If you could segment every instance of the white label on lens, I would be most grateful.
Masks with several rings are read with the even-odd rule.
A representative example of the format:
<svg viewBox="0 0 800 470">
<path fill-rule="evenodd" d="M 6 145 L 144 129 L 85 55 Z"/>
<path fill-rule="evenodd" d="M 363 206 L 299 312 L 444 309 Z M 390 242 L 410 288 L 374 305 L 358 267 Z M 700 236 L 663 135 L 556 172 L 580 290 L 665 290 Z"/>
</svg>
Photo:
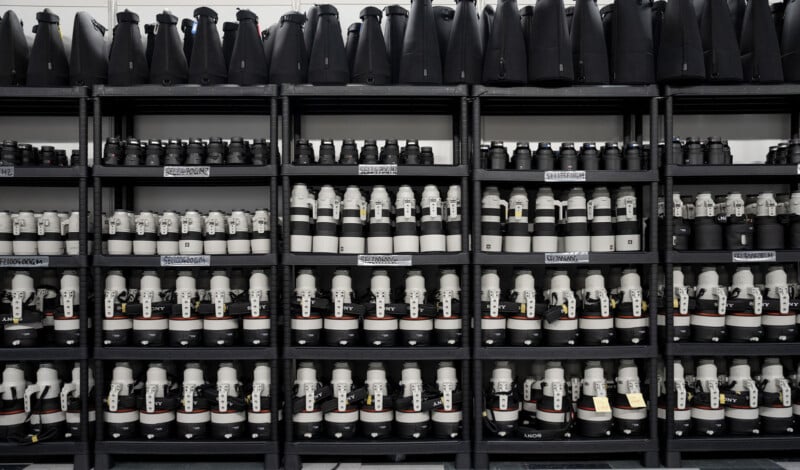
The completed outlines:
<svg viewBox="0 0 800 470">
<path fill-rule="evenodd" d="M 14 177 L 15 175 L 15 170 L 14 166 L 0 166 L 0 177 Z"/>
<path fill-rule="evenodd" d="M 168 255 L 166 256 L 160 256 L 160 262 L 161 266 L 211 266 L 211 255 Z"/>
<path fill-rule="evenodd" d="M 163 177 L 184 178 L 206 178 L 211 176 L 211 166 L 165 166 L 163 169 Z"/>
<path fill-rule="evenodd" d="M 0 259 L 0 268 L 28 268 L 49 267 L 49 256 L 2 256 Z"/>
<path fill-rule="evenodd" d="M 544 176 L 545 182 L 586 182 L 586 172 L 582 170 L 580 171 L 546 171 Z"/>
<path fill-rule="evenodd" d="M 412 255 L 358 255 L 358 266 L 412 266 Z"/>
<path fill-rule="evenodd" d="M 358 164 L 358 175 L 377 176 L 393 176 L 398 174 L 398 166 L 395 164 Z"/>
<path fill-rule="evenodd" d="M 586 263 L 590 262 L 589 252 L 563 252 L 561 253 L 545 253 L 545 264 L 563 264 Z"/>
<path fill-rule="evenodd" d="M 734 251 L 732 254 L 732 262 L 737 263 L 764 262 L 776 262 L 776 251 Z"/>
</svg>

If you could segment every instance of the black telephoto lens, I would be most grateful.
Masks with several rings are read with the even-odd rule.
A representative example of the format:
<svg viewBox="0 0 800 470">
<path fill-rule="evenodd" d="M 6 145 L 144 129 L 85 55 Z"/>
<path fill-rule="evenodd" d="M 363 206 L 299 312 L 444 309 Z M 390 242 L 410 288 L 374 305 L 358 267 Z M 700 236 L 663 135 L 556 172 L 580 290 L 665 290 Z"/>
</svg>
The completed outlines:
<svg viewBox="0 0 800 470">
<path fill-rule="evenodd" d="M 400 151 L 398 141 L 393 139 L 387 139 L 383 148 L 382 148 L 380 157 L 381 163 L 388 164 L 395 164 L 395 165 L 399 163 Z"/>
<path fill-rule="evenodd" d="M 526 142 L 518 142 L 512 156 L 512 165 L 515 170 L 532 170 L 532 155 L 529 144 Z"/>
<path fill-rule="evenodd" d="M 295 146 L 295 152 L 293 164 L 296 165 L 310 165 L 314 163 L 314 159 L 313 148 L 307 139 L 298 139 Z"/>
<path fill-rule="evenodd" d="M 618 171 L 622 169 L 622 154 L 617 142 L 606 142 L 601 152 L 601 159 L 604 170 Z"/>
<path fill-rule="evenodd" d="M 600 169 L 600 162 L 599 153 L 594 142 L 588 142 L 583 144 L 579 154 L 579 162 L 581 170 L 590 171 L 595 171 Z"/>
<path fill-rule="evenodd" d="M 376 140 L 365 140 L 364 145 L 361 150 L 360 157 L 360 164 L 375 164 L 379 163 L 379 152 Z"/>
<path fill-rule="evenodd" d="M 542 171 L 551 171 L 555 169 L 555 155 L 549 142 L 540 142 L 538 145 L 535 156 L 536 166 L 537 170 Z"/>
<path fill-rule="evenodd" d="M 624 165 L 626 170 L 642 170 L 642 149 L 640 145 L 636 142 L 629 142 L 625 147 L 624 156 L 623 154 Z"/>
<path fill-rule="evenodd" d="M 559 166 L 561 170 L 568 171 L 577 170 L 578 166 L 578 160 L 577 153 L 572 142 L 566 142 L 562 143 L 558 153 Z"/>
<path fill-rule="evenodd" d="M 687 138 L 684 148 L 684 161 L 686 165 L 702 165 L 704 162 L 704 151 L 700 140 L 696 138 Z"/>
<path fill-rule="evenodd" d="M 507 168 L 508 158 L 508 154 L 503 142 L 501 141 L 492 141 L 490 149 L 489 148 L 488 163 L 489 169 L 494 170 L 501 170 Z"/>
<path fill-rule="evenodd" d="M 149 140 L 146 146 L 145 153 L 145 166 L 161 166 L 164 154 L 164 150 L 159 140 Z"/>
<path fill-rule="evenodd" d="M 319 164 L 326 165 L 336 164 L 335 155 L 335 146 L 333 140 L 327 139 L 323 139 L 320 144 L 319 151 Z"/>
<path fill-rule="evenodd" d="M 358 148 L 354 140 L 350 139 L 345 139 L 342 144 L 340 153 L 339 164 L 346 165 L 354 165 L 358 163 L 358 154 L 359 156 Z"/>
</svg>

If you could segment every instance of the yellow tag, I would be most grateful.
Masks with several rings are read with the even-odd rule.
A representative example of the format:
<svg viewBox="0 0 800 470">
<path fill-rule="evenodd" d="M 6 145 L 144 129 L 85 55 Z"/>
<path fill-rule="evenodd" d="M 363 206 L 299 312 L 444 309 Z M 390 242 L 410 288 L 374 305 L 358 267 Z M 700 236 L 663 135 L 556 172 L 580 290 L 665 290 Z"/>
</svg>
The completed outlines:
<svg viewBox="0 0 800 470">
<path fill-rule="evenodd" d="M 568 314 L 568 306 L 565 304 L 563 304 L 562 307 L 562 311 L 564 314 Z"/>
<path fill-rule="evenodd" d="M 720 405 L 724 405 L 726 402 L 726 398 L 724 394 L 720 394 L 719 399 L 719 401 Z"/>
<path fill-rule="evenodd" d="M 611 408 L 610 406 L 608 397 L 593 397 L 593 401 L 596 412 L 601 412 L 605 413 L 607 412 L 611 412 Z"/>
<path fill-rule="evenodd" d="M 647 311 L 649 307 L 647 303 L 648 302 L 642 301 L 642 311 Z"/>
<path fill-rule="evenodd" d="M 15 325 L 20 323 L 20 319 L 16 318 L 13 318 L 12 321 L 13 325 L 14 323 Z"/>
<path fill-rule="evenodd" d="M 372 395 L 368 395 L 366 402 L 366 403 L 368 406 L 372 404 Z"/>
<path fill-rule="evenodd" d="M 679 300 L 677 299 L 673 299 L 673 308 L 678 308 L 679 306 Z"/>
<path fill-rule="evenodd" d="M 361 218 L 365 218 L 367 214 L 367 213 L 365 208 L 361 208 L 360 211 L 360 216 Z"/>
<path fill-rule="evenodd" d="M 631 407 L 634 408 L 645 408 L 646 406 L 642 393 L 627 393 L 626 396 Z"/>
<path fill-rule="evenodd" d="M 526 313 L 527 304 L 520 304 L 520 312 L 524 314 Z"/>
<path fill-rule="evenodd" d="M 611 298 L 613 299 L 610 299 L 610 307 L 613 309 L 615 309 L 617 304 L 615 299 Z"/>
<path fill-rule="evenodd" d="M 38 435 L 33 435 L 31 438 L 31 442 L 35 444 L 36 443 L 39 441 Z"/>
<path fill-rule="evenodd" d="M 515 213 L 514 217 L 517 218 L 521 218 L 522 216 L 522 211 L 523 213 L 521 206 L 519 206 L 519 205 L 515 207 Z"/>
<path fill-rule="evenodd" d="M 122 303 L 121 306 L 121 311 L 122 313 L 126 313 L 126 309 L 127 305 L 126 303 Z"/>
</svg>

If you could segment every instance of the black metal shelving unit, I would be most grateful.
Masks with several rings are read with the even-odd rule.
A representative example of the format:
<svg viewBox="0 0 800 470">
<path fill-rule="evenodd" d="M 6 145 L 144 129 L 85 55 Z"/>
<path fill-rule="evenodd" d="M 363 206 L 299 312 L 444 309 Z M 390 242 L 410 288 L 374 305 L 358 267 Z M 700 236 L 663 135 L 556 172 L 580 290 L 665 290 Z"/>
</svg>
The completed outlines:
<svg viewBox="0 0 800 470">
<path fill-rule="evenodd" d="M 71 460 L 77 470 L 90 469 L 89 408 L 89 364 L 88 301 L 89 279 L 87 255 L 88 243 L 87 233 L 88 209 L 87 197 L 88 179 L 87 160 L 88 142 L 89 90 L 84 87 L 45 88 L 27 87 L 0 87 L 0 108 L 5 116 L 55 116 L 77 118 L 77 138 L 79 157 L 77 164 L 69 168 L 15 167 L 11 173 L 6 166 L 1 180 L 3 185 L 16 187 L 20 190 L 32 187 L 67 187 L 76 189 L 75 208 L 79 213 L 79 255 L 73 256 L 0 256 L 0 269 L 20 269 L 63 268 L 77 270 L 79 277 L 80 305 L 76 310 L 80 320 L 80 343 L 73 347 L 0 348 L 0 357 L 16 361 L 71 361 L 80 363 L 81 429 L 81 439 L 76 441 L 47 441 L 27 446 L 8 443 L 0 444 L 0 460 L 21 459 L 61 458 Z"/>
<path fill-rule="evenodd" d="M 627 453 L 640 455 L 648 468 L 658 463 L 658 447 L 656 393 L 652 386 L 647 397 L 649 428 L 645 436 L 638 438 L 615 437 L 604 439 L 573 438 L 565 441 L 532 441 L 509 437 L 503 439 L 486 436 L 481 415 L 486 387 L 484 381 L 484 362 L 500 360 L 550 360 L 639 359 L 647 365 L 646 375 L 641 378 L 655 384 L 658 352 L 655 309 L 649 309 L 650 335 L 648 345 L 588 347 L 485 347 L 481 341 L 481 310 L 480 287 L 482 268 L 507 266 L 530 267 L 559 267 L 549 263 L 550 253 L 489 253 L 473 248 L 473 317 L 474 463 L 476 468 L 487 468 L 492 458 L 510 454 L 525 455 L 542 460 L 560 459 L 565 455 L 595 453 Z M 658 142 L 659 92 L 657 86 L 579 86 L 559 88 L 524 87 L 516 88 L 501 88 L 474 86 L 472 90 L 472 155 L 479 156 L 482 140 L 491 140 L 492 136 L 482 136 L 482 118 L 486 116 L 567 116 L 590 115 L 623 116 L 623 142 L 642 142 L 646 136 L 650 142 Z M 481 201 L 483 188 L 489 184 L 498 186 L 523 185 L 527 188 L 546 185 L 558 187 L 606 184 L 626 184 L 638 189 L 640 204 L 648 218 L 646 237 L 642 238 L 643 252 L 591 253 L 579 266 L 627 265 L 638 267 L 650 290 L 649 305 L 656 305 L 656 288 L 658 255 L 656 226 L 658 177 L 656 152 L 651 153 L 649 169 L 640 171 L 586 171 L 581 181 L 553 182 L 546 171 L 492 170 L 482 169 L 477 157 L 473 159 L 472 230 L 473 247 L 478 246 L 481 235 Z M 649 136 L 645 135 L 643 116 L 649 116 Z"/>
<path fill-rule="evenodd" d="M 290 228 L 288 221 L 290 194 L 293 182 L 302 182 L 312 185 L 330 184 L 336 186 L 350 184 L 370 185 L 381 184 L 391 188 L 401 184 L 409 184 L 413 187 L 423 184 L 459 184 L 462 192 L 462 249 L 459 253 L 415 254 L 401 266 L 448 266 L 457 268 L 460 277 L 463 300 L 469 291 L 468 211 L 468 179 L 470 172 L 468 164 L 468 107 L 469 95 L 467 86 L 364 86 L 358 85 L 336 86 L 282 85 L 282 178 L 284 223 L 282 260 L 284 265 L 284 332 L 283 345 L 285 397 L 293 396 L 294 371 L 298 360 L 411 360 L 430 361 L 445 360 L 460 361 L 460 382 L 465 397 L 470 395 L 469 313 L 461 311 L 463 336 L 460 347 L 297 347 L 292 344 L 289 316 L 296 269 L 303 266 L 382 267 L 374 264 L 365 264 L 359 255 L 293 253 L 289 251 Z M 362 175 L 357 166 L 322 165 L 292 166 L 295 140 L 303 137 L 302 117 L 312 115 L 355 115 L 359 114 L 378 115 L 416 114 L 452 116 L 453 165 L 417 166 L 397 166 L 395 175 Z M 466 401 L 463 406 L 463 438 L 454 441 L 442 440 L 409 441 L 405 440 L 307 441 L 293 441 L 291 400 L 286 400 L 285 417 L 285 469 L 290 470 L 300 469 L 304 457 L 321 456 L 339 457 L 382 456 L 453 455 L 457 469 L 470 468 L 470 407 Z M 387 269 L 397 265 L 388 260 Z M 332 137 L 351 138 L 348 134 Z M 462 310 L 468 303 L 462 302 Z"/>
<path fill-rule="evenodd" d="M 728 114 L 789 114 L 785 136 L 792 138 L 800 137 L 800 86 L 793 84 L 736 84 L 677 87 L 666 86 L 664 90 L 664 137 L 669 144 L 675 136 L 674 123 L 678 115 L 701 114 L 705 115 Z M 733 187 L 738 184 L 763 185 L 766 190 L 775 191 L 776 185 L 797 189 L 800 179 L 797 165 L 765 165 L 761 164 L 707 165 L 691 166 L 673 164 L 672 145 L 666 145 L 663 179 L 665 209 L 663 229 L 667 240 L 671 239 L 674 224 L 672 193 L 677 189 L 688 186 L 707 188 L 722 185 Z M 775 436 L 739 437 L 733 436 L 711 437 L 676 436 L 670 431 L 674 424 L 674 393 L 668 393 L 664 447 L 665 464 L 669 467 L 679 467 L 684 453 L 696 454 L 747 450 L 764 451 L 797 450 L 800 446 L 800 436 Z M 800 343 L 712 343 L 668 342 L 663 345 L 664 363 L 670 365 L 678 358 L 735 356 L 740 357 L 765 356 L 785 357 L 800 354 Z M 753 265 L 762 263 L 783 264 L 800 262 L 800 252 L 796 250 L 780 250 L 773 252 L 774 259 L 761 253 L 756 259 L 744 260 L 740 252 L 722 251 L 676 251 L 668 241 L 663 247 L 663 267 L 665 274 L 665 293 L 673 292 L 672 270 L 674 265 Z M 674 392 L 674 369 L 669 366 L 665 368 L 665 381 Z M 672 295 L 668 294 L 663 297 L 665 312 L 672 312 Z M 673 315 L 666 315 L 666 329 L 671 332 L 675 321 Z"/>
<path fill-rule="evenodd" d="M 168 87 L 157 85 L 127 87 L 94 86 L 94 116 L 113 118 L 113 135 L 123 137 L 134 136 L 136 116 L 145 115 L 249 115 L 265 117 L 264 133 L 268 134 L 270 143 L 270 163 L 264 166 L 236 165 L 211 166 L 208 174 L 201 177 L 166 177 L 165 167 L 108 167 L 101 164 L 104 140 L 102 118 L 94 121 L 94 160 L 93 177 L 95 227 L 101 227 L 104 201 L 104 189 L 110 189 L 114 195 L 111 210 L 118 208 L 134 210 L 135 188 L 151 186 L 252 186 L 265 188 L 265 200 L 269 198 L 272 254 L 263 255 L 211 255 L 203 268 L 263 268 L 269 273 L 271 318 L 274 332 L 278 311 L 278 239 L 277 235 L 278 165 L 278 87 L 274 85 L 240 87 L 223 85 L 206 87 L 187 85 Z M 271 369 L 271 410 L 280 410 L 278 344 L 274 334 L 270 345 L 261 347 L 178 348 L 166 347 L 104 347 L 102 341 L 104 271 L 110 268 L 159 268 L 164 265 L 160 256 L 110 256 L 102 254 L 102 232 L 95 229 L 93 262 L 95 283 L 94 350 L 97 390 L 97 439 L 94 452 L 96 469 L 109 469 L 113 456 L 138 455 L 243 455 L 258 456 L 266 469 L 278 468 L 280 460 L 278 414 L 273 415 L 271 441 L 185 441 L 175 440 L 154 442 L 142 440 L 118 441 L 104 440 L 103 402 L 106 389 L 105 364 L 117 360 L 193 360 L 216 361 L 225 360 L 268 361 Z"/>
</svg>

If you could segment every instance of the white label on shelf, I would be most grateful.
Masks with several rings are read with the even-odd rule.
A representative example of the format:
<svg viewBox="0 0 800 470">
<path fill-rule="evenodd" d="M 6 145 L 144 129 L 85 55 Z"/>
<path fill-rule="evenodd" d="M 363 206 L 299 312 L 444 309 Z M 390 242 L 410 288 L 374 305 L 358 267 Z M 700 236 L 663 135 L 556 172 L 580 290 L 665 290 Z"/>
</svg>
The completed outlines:
<svg viewBox="0 0 800 470">
<path fill-rule="evenodd" d="M 161 266 L 171 266 L 169 267 L 185 266 L 189 267 L 196 266 L 210 266 L 211 262 L 211 255 L 166 255 L 160 257 L 160 262 Z"/>
<path fill-rule="evenodd" d="M 732 262 L 737 263 L 764 262 L 776 262 L 776 251 L 734 251 L 732 254 Z"/>
<path fill-rule="evenodd" d="M 586 182 L 586 172 L 581 170 L 582 171 L 546 171 L 544 176 L 545 182 Z"/>
<path fill-rule="evenodd" d="M 412 266 L 412 255 L 358 255 L 358 266 Z"/>
<path fill-rule="evenodd" d="M 797 174 L 800 175 L 800 164 L 798 164 L 797 167 Z"/>
<path fill-rule="evenodd" d="M 0 268 L 26 268 L 49 267 L 49 256 L 0 256 Z"/>
<path fill-rule="evenodd" d="M 14 177 L 15 175 L 15 170 L 14 166 L 0 166 L 0 177 Z"/>
<path fill-rule="evenodd" d="M 377 176 L 393 176 L 398 174 L 398 166 L 395 164 L 358 164 L 358 175 Z"/>
<path fill-rule="evenodd" d="M 211 166 L 165 166 L 163 169 L 163 177 L 188 178 L 205 178 L 211 176 Z"/>
<path fill-rule="evenodd" d="M 590 261 L 589 252 L 563 252 L 561 253 L 545 253 L 545 264 L 564 264 L 587 263 Z"/>
</svg>

